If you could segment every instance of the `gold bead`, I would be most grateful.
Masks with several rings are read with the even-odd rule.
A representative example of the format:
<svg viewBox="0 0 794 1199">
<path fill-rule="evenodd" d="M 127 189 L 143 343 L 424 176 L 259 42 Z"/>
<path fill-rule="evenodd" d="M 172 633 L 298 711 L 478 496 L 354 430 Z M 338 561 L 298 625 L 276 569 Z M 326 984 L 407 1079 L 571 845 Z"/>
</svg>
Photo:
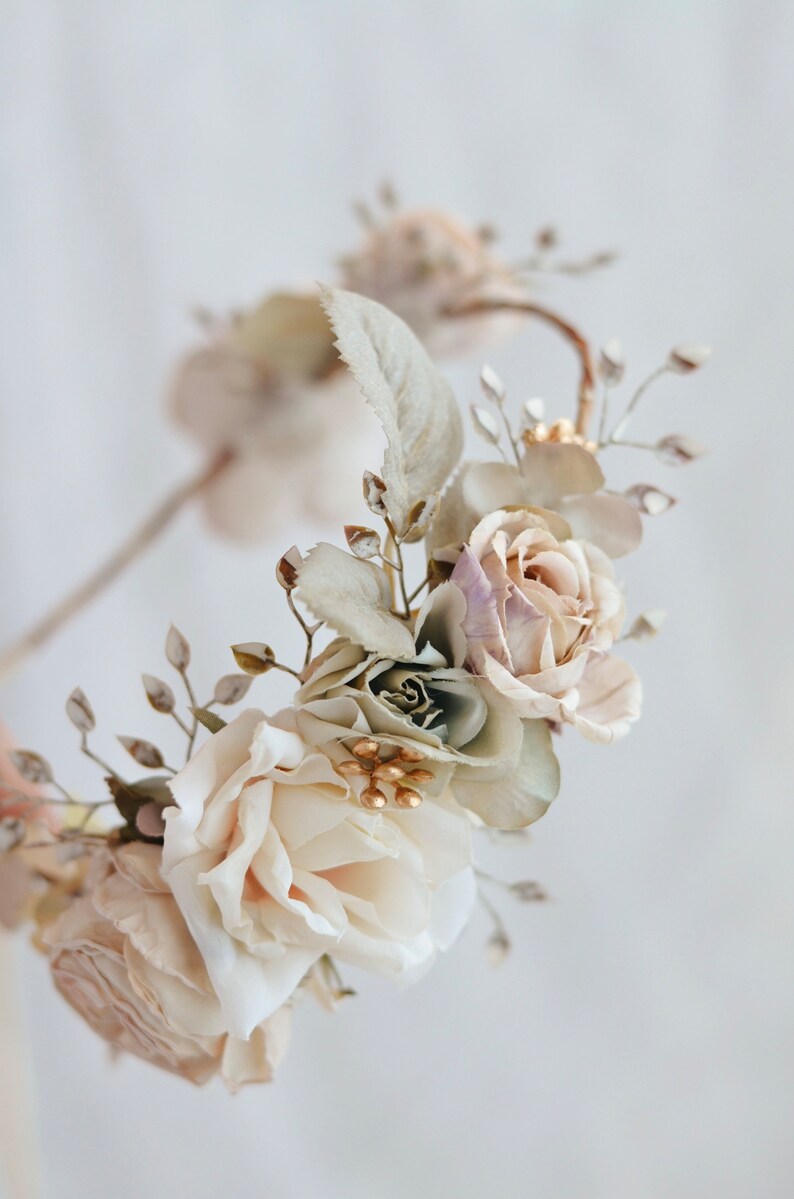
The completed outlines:
<svg viewBox="0 0 794 1199">
<path fill-rule="evenodd" d="M 363 738 L 354 745 L 352 752 L 357 756 L 366 759 L 374 760 L 378 758 L 379 750 L 379 744 L 376 740 L 369 738 Z"/>
<path fill-rule="evenodd" d="M 418 763 L 424 760 L 424 754 L 417 750 L 405 747 L 400 747 L 398 755 L 398 759 L 402 761 Z"/>
<path fill-rule="evenodd" d="M 411 788 L 401 786 L 396 788 L 395 793 L 395 802 L 398 807 L 408 809 L 416 809 L 422 802 L 422 796 L 416 791 Z"/>
<path fill-rule="evenodd" d="M 424 769 L 416 769 L 407 774 L 406 780 L 419 785 L 429 783 L 433 781 L 435 776 L 432 772 Z"/>
<path fill-rule="evenodd" d="M 372 773 L 372 777 L 381 781 L 390 782 L 395 782 L 402 778 L 406 773 L 404 767 L 395 762 L 382 763 L 375 767 Z"/>
<path fill-rule="evenodd" d="M 551 427 L 548 434 L 548 440 L 558 442 L 569 440 L 575 436 L 576 430 L 574 423 L 568 418 L 561 418 L 555 422 Z"/>
<path fill-rule="evenodd" d="M 367 809 L 374 810 L 385 808 L 387 801 L 386 796 L 379 788 L 372 786 L 368 786 L 360 793 L 360 804 Z"/>
<path fill-rule="evenodd" d="M 360 762 L 351 759 L 342 762 L 337 765 L 337 771 L 344 776 L 360 776 L 369 774 L 368 768 Z"/>
</svg>

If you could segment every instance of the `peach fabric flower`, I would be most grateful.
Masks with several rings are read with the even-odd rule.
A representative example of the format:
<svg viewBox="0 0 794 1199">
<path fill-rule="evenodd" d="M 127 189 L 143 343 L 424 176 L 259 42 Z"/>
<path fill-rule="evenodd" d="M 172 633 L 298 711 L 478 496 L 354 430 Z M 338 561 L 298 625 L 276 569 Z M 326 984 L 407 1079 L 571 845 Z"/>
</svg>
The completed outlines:
<svg viewBox="0 0 794 1199">
<path fill-rule="evenodd" d="M 597 546 L 566 536 L 565 523 L 552 513 L 498 510 L 482 520 L 473 531 L 452 572 L 452 578 L 466 598 L 467 608 L 462 627 L 467 639 L 469 664 L 509 700 L 521 717 L 571 722 L 590 740 L 606 743 L 625 734 L 640 712 L 640 684 L 631 666 L 609 653 L 624 621 L 624 602 L 609 559 Z"/>
<path fill-rule="evenodd" d="M 111 853 L 103 851 L 96 857 L 84 895 L 73 899 L 45 936 L 51 955 L 51 971 L 57 989 L 93 1030 L 114 1046 L 200 1085 L 218 1074 L 233 1092 L 246 1083 L 269 1081 L 287 1049 L 292 1011 L 282 1006 L 244 1040 L 230 1036 L 199 949 L 192 939 L 175 900 L 159 875 L 161 847 L 134 842 Z"/>
</svg>

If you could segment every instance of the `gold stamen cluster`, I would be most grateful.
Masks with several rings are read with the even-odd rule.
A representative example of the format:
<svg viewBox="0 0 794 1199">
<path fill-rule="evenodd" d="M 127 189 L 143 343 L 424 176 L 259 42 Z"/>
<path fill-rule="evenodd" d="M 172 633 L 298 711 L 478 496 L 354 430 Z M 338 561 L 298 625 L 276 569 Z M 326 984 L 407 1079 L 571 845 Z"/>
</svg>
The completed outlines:
<svg viewBox="0 0 794 1199">
<path fill-rule="evenodd" d="M 336 766 L 337 772 L 346 777 L 369 777 L 369 782 L 360 793 L 359 799 L 362 806 L 370 810 L 379 810 L 385 808 L 389 800 L 383 787 L 390 786 L 394 789 L 393 799 L 397 807 L 404 809 L 415 809 L 421 804 L 423 797 L 415 787 L 431 782 L 435 776 L 430 770 L 416 768 L 425 758 L 418 750 L 401 747 L 389 747 L 372 738 L 365 737 L 358 740 L 352 747 L 353 758 L 342 762 Z M 380 756 L 383 749 L 387 756 Z"/>
<path fill-rule="evenodd" d="M 568 418 L 561 418 L 549 426 L 541 421 L 524 431 L 522 436 L 525 446 L 547 442 L 579 445 L 591 453 L 595 453 L 598 447 L 596 442 L 588 440 L 576 431 L 576 427 L 573 421 Z"/>
</svg>

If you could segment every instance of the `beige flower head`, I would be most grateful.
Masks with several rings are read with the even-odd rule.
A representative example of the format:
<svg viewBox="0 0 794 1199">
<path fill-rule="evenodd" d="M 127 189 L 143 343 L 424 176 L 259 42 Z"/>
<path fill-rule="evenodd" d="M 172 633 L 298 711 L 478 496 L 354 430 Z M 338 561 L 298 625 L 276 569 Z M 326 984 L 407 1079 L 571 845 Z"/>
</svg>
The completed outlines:
<svg viewBox="0 0 794 1199">
<path fill-rule="evenodd" d="M 640 685 L 630 665 L 609 655 L 624 621 L 624 602 L 608 557 L 594 545 L 572 538 L 564 521 L 555 514 L 525 510 L 497 511 L 484 518 L 474 529 L 453 570 L 451 580 L 466 598 L 466 611 L 462 626 L 467 642 L 467 656 L 471 667 L 490 681 L 522 717 L 572 722 L 590 740 L 606 742 L 623 735 L 639 715 Z"/>
<path fill-rule="evenodd" d="M 205 345 L 188 354 L 178 366 L 170 389 L 169 406 L 178 424 L 212 456 L 228 450 L 235 458 L 202 493 L 206 515 L 216 531 L 239 541 L 255 541 L 278 529 L 283 521 L 294 517 L 296 502 L 308 515 L 326 520 L 341 519 L 360 502 L 358 479 L 341 469 L 351 452 L 363 462 L 376 440 L 373 424 L 352 380 L 339 366 L 334 337 L 317 296 L 277 293 L 249 312 L 214 327 Z"/>
<path fill-rule="evenodd" d="M 159 874 L 161 851 L 157 846 L 136 843 L 97 856 L 84 895 L 73 899 L 47 933 L 53 979 L 58 990 L 94 1031 L 114 1046 L 200 1085 L 219 1075 L 232 1092 L 247 1083 L 270 1081 L 288 1046 L 291 1012 L 285 1005 L 251 1029 L 246 1039 L 231 1036 L 204 962 L 175 901 Z"/>
<path fill-rule="evenodd" d="M 432 354 L 449 355 L 465 353 L 502 339 L 521 323 L 514 314 L 505 313 L 451 318 L 447 312 L 474 300 L 489 297 L 526 298 L 526 289 L 519 284 L 510 266 L 497 255 L 487 234 L 475 230 L 450 213 L 427 208 L 389 213 L 383 221 L 370 226 L 359 251 L 343 259 L 342 287 L 378 300 L 404 319 Z"/>
</svg>

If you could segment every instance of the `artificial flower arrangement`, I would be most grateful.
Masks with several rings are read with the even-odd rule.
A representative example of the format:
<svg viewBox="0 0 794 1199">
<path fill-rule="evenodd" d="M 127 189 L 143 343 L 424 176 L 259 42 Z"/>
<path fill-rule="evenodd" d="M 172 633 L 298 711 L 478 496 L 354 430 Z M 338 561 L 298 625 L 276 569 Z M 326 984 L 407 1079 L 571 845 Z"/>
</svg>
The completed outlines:
<svg viewBox="0 0 794 1199">
<path fill-rule="evenodd" d="M 332 1010 L 351 991 L 341 979 L 347 965 L 411 981 L 457 940 L 479 895 L 495 919 L 491 956 L 500 957 L 510 944 L 504 926 L 482 891 L 485 878 L 475 867 L 476 838 L 497 830 L 512 837 L 541 817 L 561 789 L 557 750 L 572 733 L 605 745 L 625 735 L 640 713 L 640 680 L 614 646 L 655 635 L 663 614 L 646 611 L 625 631 L 625 604 L 612 561 L 638 548 L 644 519 L 669 509 L 673 497 L 646 483 L 617 494 L 607 488 L 598 456 L 610 445 L 642 445 L 625 439 L 627 423 L 651 381 L 664 372 L 689 373 L 707 360 L 705 347 L 678 347 L 636 391 L 611 427 L 609 403 L 625 372 L 619 343 L 606 344 L 597 370 L 586 343 L 571 325 L 531 301 L 516 274 L 494 260 L 488 241 L 439 216 L 400 214 L 370 230 L 364 251 L 342 266 L 348 288 L 277 298 L 210 331 L 208 343 L 181 363 L 172 387 L 172 408 L 210 452 L 200 491 L 217 526 L 234 536 L 261 535 L 275 518 L 268 498 L 279 456 L 308 457 L 320 497 L 338 489 L 328 462 L 304 433 L 319 412 L 333 413 L 334 437 L 347 437 L 346 458 L 366 467 L 372 442 L 356 438 L 363 396 L 381 423 L 388 444 L 381 468 L 362 475 L 373 526 L 345 525 L 346 548 L 322 542 L 303 555 L 294 546 L 276 564 L 276 579 L 305 639 L 304 660 L 287 665 L 264 641 L 233 646 L 238 672 L 221 678 L 208 701 L 200 704 L 190 679 L 191 646 L 174 627 L 167 636 L 166 656 L 186 695 L 183 707 L 166 680 L 143 676 L 151 708 L 179 725 L 186 739 L 186 764 L 173 768 L 152 740 L 119 738 L 144 775 L 130 779 L 99 758 L 92 745 L 96 717 L 81 690 L 66 702 L 82 748 L 104 775 L 104 795 L 89 804 L 75 798 L 37 752 L 7 748 L 0 774 L 0 920 L 9 927 L 32 924 L 34 944 L 48 956 L 55 987 L 94 1030 L 113 1045 L 200 1084 L 219 1074 L 230 1089 L 270 1080 L 287 1047 L 294 1008 L 308 994 Z M 499 378 L 486 366 L 480 375 L 485 401 L 470 413 L 491 460 L 462 463 L 464 422 L 450 387 L 428 355 L 488 341 L 527 313 L 550 321 L 574 344 L 582 364 L 577 409 L 547 425 L 537 400 L 514 412 Z M 272 715 L 251 707 L 227 722 L 219 712 L 244 700 L 255 677 L 283 671 L 296 682 L 292 704 Z M 688 438 L 673 434 L 646 448 L 674 466 L 693 461 L 703 450 Z M 504 884 L 520 900 L 543 898 L 537 883 Z"/>
<path fill-rule="evenodd" d="M 187 739 L 186 764 L 173 769 L 150 740 L 121 738 L 145 776 L 129 781 L 95 755 L 90 742 L 96 719 L 80 689 L 70 695 L 66 711 L 105 777 L 106 795 L 94 803 L 79 802 L 57 783 L 46 759 L 28 750 L 9 752 L 17 778 L 0 797 L 0 866 L 18 885 L 12 923 L 31 918 L 58 990 L 96 1032 L 114 1045 L 199 1084 L 219 1074 L 230 1088 L 269 1080 L 285 1051 L 296 1001 L 310 993 L 331 1008 L 348 992 L 340 977 L 346 964 L 405 980 L 421 976 L 469 920 L 479 886 L 473 844 L 482 830 L 520 831 L 542 816 L 561 788 L 556 749 L 571 732 L 604 745 L 624 736 L 640 713 L 640 683 L 632 667 L 613 650 L 620 639 L 653 635 L 660 615 L 646 612 L 624 635 L 625 604 L 612 562 L 640 545 L 643 517 L 669 508 L 672 498 L 646 484 L 619 495 L 607 490 L 598 455 L 607 445 L 620 444 L 643 385 L 610 431 L 606 401 L 624 373 L 619 345 L 612 341 L 603 352 L 600 432 L 591 436 L 595 394 L 583 388 L 576 416 L 545 425 L 531 402 L 515 423 L 500 379 L 486 367 L 480 377 L 487 404 L 472 408 L 474 426 L 499 460 L 461 463 L 464 423 L 450 387 L 407 324 L 379 303 L 349 291 L 326 289 L 320 300 L 339 355 L 383 426 L 388 444 L 380 473 L 364 472 L 364 493 L 375 527 L 345 526 L 346 547 L 321 542 L 304 555 L 293 548 L 277 562 L 276 578 L 307 642 L 304 661 L 287 666 L 264 641 L 232 647 L 240 672 L 221 678 L 210 701 L 200 706 L 189 679 L 191 648 L 176 628 L 167 635 L 166 656 L 183 683 L 188 706 L 182 711 L 168 682 L 143 676 L 151 707 L 180 724 Z M 293 704 L 272 715 L 251 707 L 226 723 L 217 710 L 243 699 L 255 677 L 277 670 L 295 677 Z M 687 438 L 671 435 L 650 448 L 671 464 L 691 461 L 702 451 Z M 687 373 L 706 361 L 703 347 L 683 347 L 671 352 L 663 370 Z M 520 883 L 514 893 L 529 900 L 540 894 L 533 884 Z M 410 556 L 422 563 L 409 578 Z"/>
</svg>

